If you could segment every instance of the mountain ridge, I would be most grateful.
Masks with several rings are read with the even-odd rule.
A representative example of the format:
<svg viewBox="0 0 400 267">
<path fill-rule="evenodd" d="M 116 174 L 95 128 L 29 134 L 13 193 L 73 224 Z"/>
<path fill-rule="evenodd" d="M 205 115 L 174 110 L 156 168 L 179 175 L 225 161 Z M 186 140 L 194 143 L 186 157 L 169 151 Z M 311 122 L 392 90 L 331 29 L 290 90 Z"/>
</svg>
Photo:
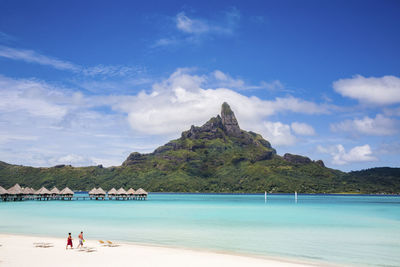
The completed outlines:
<svg viewBox="0 0 400 267">
<path fill-rule="evenodd" d="M 339 193 L 343 192 L 360 193 L 391 193 L 400 192 L 400 172 L 395 168 L 364 171 L 345 173 L 338 170 L 326 168 L 322 160 L 313 161 L 308 157 L 286 153 L 282 156 L 277 155 L 276 150 L 259 134 L 241 129 L 233 111 L 227 103 L 223 103 L 221 110 L 221 115 L 212 118 L 201 126 L 191 126 L 189 130 L 182 132 L 180 138 L 172 140 L 157 148 L 152 153 L 143 154 L 136 152 L 131 153 L 121 165 L 107 168 L 101 166 L 75 167 L 68 165 L 59 165 L 47 168 L 37 168 L 13 165 L 0 162 L 0 185 L 7 187 L 17 182 L 24 186 L 36 187 L 47 186 L 68 187 L 76 189 L 87 190 L 95 186 L 100 186 L 104 188 L 121 187 L 145 188 L 149 191 L 170 192 L 280 192 L 284 193 L 296 191 L 300 193 Z"/>
</svg>

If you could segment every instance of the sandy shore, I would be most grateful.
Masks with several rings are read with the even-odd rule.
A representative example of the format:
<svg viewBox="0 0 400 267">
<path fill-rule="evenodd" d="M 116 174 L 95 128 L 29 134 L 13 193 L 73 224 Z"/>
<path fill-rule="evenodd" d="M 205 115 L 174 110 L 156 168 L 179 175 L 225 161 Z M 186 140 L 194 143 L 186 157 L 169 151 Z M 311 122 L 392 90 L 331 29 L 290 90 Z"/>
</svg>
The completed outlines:
<svg viewBox="0 0 400 267">
<path fill-rule="evenodd" d="M 65 249 L 66 239 L 47 237 L 41 237 L 0 234 L 0 266 L 28 266 L 32 267 L 37 266 L 43 267 L 50 266 L 110 266 L 127 265 L 125 264 L 140 266 L 184 267 L 225 266 L 233 267 L 254 266 L 285 266 L 289 267 L 312 266 L 306 264 L 280 260 L 259 258 L 219 253 L 199 251 L 184 249 L 150 246 L 122 243 L 118 243 L 119 246 L 113 247 L 103 246 L 96 240 L 86 240 L 84 250 L 76 249 Z M 74 240 L 74 247 L 78 244 L 76 237 Z"/>
</svg>

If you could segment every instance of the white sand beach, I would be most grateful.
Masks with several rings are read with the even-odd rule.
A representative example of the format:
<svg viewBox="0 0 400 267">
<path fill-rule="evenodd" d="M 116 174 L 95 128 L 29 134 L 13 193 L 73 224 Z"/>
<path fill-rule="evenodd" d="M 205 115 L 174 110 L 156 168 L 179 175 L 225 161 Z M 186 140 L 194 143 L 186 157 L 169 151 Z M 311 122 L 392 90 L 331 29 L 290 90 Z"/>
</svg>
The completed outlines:
<svg viewBox="0 0 400 267">
<path fill-rule="evenodd" d="M 78 242 L 76 236 L 74 239 L 74 245 L 75 249 L 66 249 L 66 239 L 59 238 L 0 234 L 0 266 L 14 267 L 27 266 L 33 267 L 38 266 L 42 267 L 51 266 L 120 266 L 124 265 L 145 266 L 149 267 L 154 266 L 166 267 L 170 266 L 177 267 L 182 266 L 186 267 L 223 266 L 235 267 L 252 266 L 281 266 L 289 267 L 312 266 L 308 264 L 274 259 L 268 259 L 236 255 L 202 251 L 196 251 L 187 249 L 171 248 L 121 243 L 116 243 L 120 246 L 113 247 L 103 246 L 96 240 L 86 240 L 84 250 L 76 249 Z"/>
</svg>

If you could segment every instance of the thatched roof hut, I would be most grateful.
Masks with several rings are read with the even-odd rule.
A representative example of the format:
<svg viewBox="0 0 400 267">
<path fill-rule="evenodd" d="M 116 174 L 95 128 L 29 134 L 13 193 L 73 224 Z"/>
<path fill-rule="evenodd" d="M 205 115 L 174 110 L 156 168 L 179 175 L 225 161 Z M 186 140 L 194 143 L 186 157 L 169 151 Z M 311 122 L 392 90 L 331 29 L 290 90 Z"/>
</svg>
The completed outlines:
<svg viewBox="0 0 400 267">
<path fill-rule="evenodd" d="M 8 189 L 8 193 L 11 195 L 21 195 L 23 194 L 22 189 L 19 184 L 17 184 L 12 187 Z"/>
<path fill-rule="evenodd" d="M 141 188 L 139 188 L 136 192 L 136 193 L 134 194 L 139 195 L 147 196 L 148 194 L 146 191 Z"/>
<path fill-rule="evenodd" d="M 135 195 L 135 190 L 132 188 L 131 188 L 127 191 L 127 195 L 131 196 Z"/>
<path fill-rule="evenodd" d="M 15 188 L 19 190 L 22 190 L 22 188 L 18 183 L 16 184 L 12 187 L 10 188 Z"/>
<path fill-rule="evenodd" d="M 96 191 L 96 194 L 99 196 L 105 196 L 106 194 L 106 193 L 103 189 L 99 187 Z"/>
<path fill-rule="evenodd" d="M 70 189 L 67 187 L 65 188 L 62 190 L 61 189 L 60 195 L 65 196 L 70 196 L 74 195 L 74 192 Z"/>
<path fill-rule="evenodd" d="M 98 190 L 94 187 L 93 189 L 88 192 L 89 196 L 96 195 L 97 191 Z"/>
<path fill-rule="evenodd" d="M 122 196 L 123 195 L 127 195 L 127 192 L 121 187 L 117 192 L 118 195 Z"/>
<path fill-rule="evenodd" d="M 35 193 L 30 190 L 32 189 L 28 187 L 24 187 L 22 191 L 24 195 L 31 195 Z"/>
<path fill-rule="evenodd" d="M 8 195 L 9 193 L 7 190 L 0 186 L 0 195 Z"/>
<path fill-rule="evenodd" d="M 60 193 L 60 192 L 57 187 L 54 187 L 54 188 L 50 190 L 50 193 L 53 195 L 59 195 Z"/>
<path fill-rule="evenodd" d="M 113 195 L 117 195 L 118 194 L 116 189 L 114 188 L 112 188 L 109 192 L 108 190 L 108 195 L 111 195 L 109 196 Z"/>
<path fill-rule="evenodd" d="M 51 192 L 47 189 L 44 187 L 41 188 L 35 192 L 35 195 L 51 195 Z"/>
</svg>

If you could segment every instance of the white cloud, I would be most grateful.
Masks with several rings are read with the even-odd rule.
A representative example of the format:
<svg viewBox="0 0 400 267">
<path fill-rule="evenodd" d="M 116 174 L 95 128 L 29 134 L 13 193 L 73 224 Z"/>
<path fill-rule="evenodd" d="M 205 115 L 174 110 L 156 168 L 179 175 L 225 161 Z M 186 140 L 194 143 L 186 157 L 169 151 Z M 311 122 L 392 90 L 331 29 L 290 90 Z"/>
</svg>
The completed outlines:
<svg viewBox="0 0 400 267">
<path fill-rule="evenodd" d="M 31 63 L 36 63 L 42 65 L 46 65 L 62 70 L 67 70 L 75 72 L 79 72 L 81 69 L 81 67 L 70 62 L 57 59 L 42 55 L 32 50 L 18 49 L 2 46 L 0 46 L 0 57 L 3 57 L 15 60 L 20 60 Z"/>
<path fill-rule="evenodd" d="M 115 95 L 126 94 L 138 88 L 146 86 L 150 86 L 153 82 L 150 78 L 135 78 L 113 79 L 103 79 L 99 80 L 95 79 L 77 79 L 70 81 L 79 88 L 81 88 L 93 93 L 111 93 Z"/>
<path fill-rule="evenodd" d="M 33 141 L 38 139 L 39 138 L 35 136 L 23 135 L 0 134 L 0 144 L 5 143 L 12 141 L 19 141 L 17 142 L 24 141 Z"/>
<path fill-rule="evenodd" d="M 0 30 L 0 41 L 5 42 L 13 41 L 17 39 L 15 37 L 4 32 L 1 32 Z"/>
<path fill-rule="evenodd" d="M 70 71 L 87 76 L 99 76 L 97 75 L 112 77 L 120 76 L 121 77 L 131 76 L 143 71 L 141 68 L 135 66 L 111 65 L 99 65 L 91 67 L 85 67 L 66 61 L 43 55 L 39 53 L 32 50 L 20 49 L 13 48 L 0 45 L 0 57 L 8 58 L 8 59 L 25 61 L 25 62 L 38 64 L 52 67 L 56 69 Z"/>
<path fill-rule="evenodd" d="M 284 90 L 284 85 L 278 80 L 275 80 L 271 82 L 264 82 L 266 81 L 261 82 L 261 87 L 264 88 L 265 88 L 271 91 L 275 91 Z M 288 90 L 285 89 L 287 92 Z"/>
<path fill-rule="evenodd" d="M 315 133 L 313 127 L 305 123 L 294 122 L 290 125 L 279 122 L 264 121 L 259 124 L 263 126 L 259 127 L 255 127 L 251 129 L 255 131 L 261 133 L 263 137 L 270 141 L 273 146 L 277 147 L 294 145 L 298 140 L 293 132 L 298 135 L 314 135 Z"/>
<path fill-rule="evenodd" d="M 254 85 L 248 84 L 243 80 L 239 78 L 234 78 L 230 76 L 230 75 L 219 70 L 216 70 L 207 76 L 207 85 L 212 87 L 219 88 L 227 88 L 241 90 L 249 90 L 266 89 L 271 91 L 280 90 L 284 90 L 284 86 L 280 81 L 276 80 L 269 82 L 261 81 L 258 85 Z"/>
<path fill-rule="evenodd" d="M 262 129 L 262 133 L 263 137 L 270 141 L 272 145 L 277 146 L 288 146 L 292 145 L 296 143 L 296 137 L 292 135 L 290 126 L 282 123 L 280 122 L 267 122 L 267 121 L 263 123 L 264 129 Z"/>
<path fill-rule="evenodd" d="M 281 112 L 294 112 L 308 114 L 315 114 L 328 113 L 330 109 L 325 106 L 293 97 L 276 98 L 275 100 L 262 100 L 254 96 L 246 96 L 229 89 L 222 88 L 214 89 L 204 89 L 203 86 L 207 79 L 206 76 L 192 75 L 188 69 L 179 69 L 164 81 L 154 85 L 151 92 L 142 92 L 136 96 L 124 99 L 114 105 L 115 110 L 120 110 L 127 113 L 131 127 L 147 134 L 164 134 L 179 135 L 181 131 L 188 129 L 193 124 L 198 125 L 202 124 L 211 117 L 219 114 L 221 105 L 225 101 L 229 103 L 237 116 L 242 128 L 249 130 L 258 130 L 259 125 L 263 123 L 268 116 Z"/>
<path fill-rule="evenodd" d="M 174 27 L 178 32 L 174 35 L 158 39 L 152 47 L 157 47 L 175 45 L 186 43 L 199 43 L 207 36 L 232 36 L 240 19 L 240 12 L 235 8 L 231 8 L 226 11 L 216 19 L 198 18 L 189 17 L 185 12 L 178 13 L 174 18 Z"/>
<path fill-rule="evenodd" d="M 90 160 L 91 161 L 95 164 L 94 165 L 112 166 L 117 166 L 121 165 L 122 162 L 120 160 L 111 158 L 103 158 L 91 157 Z"/>
<path fill-rule="evenodd" d="M 235 8 L 232 8 L 226 12 L 225 11 L 225 16 L 222 17 L 222 20 L 217 21 L 213 21 L 202 18 L 203 19 L 197 18 L 190 18 L 184 13 L 186 12 L 181 12 L 176 15 L 176 28 L 184 33 L 197 35 L 214 33 L 215 34 L 232 34 L 240 17 L 239 11 Z"/>
<path fill-rule="evenodd" d="M 154 48 L 166 46 L 178 45 L 180 42 L 180 40 L 175 38 L 162 38 L 158 40 L 150 47 Z"/>
<path fill-rule="evenodd" d="M 279 111 L 288 111 L 305 114 L 329 114 L 332 107 L 324 104 L 317 104 L 313 102 L 303 100 L 295 97 L 289 96 L 285 97 L 276 97 L 275 101 L 268 103 L 271 104 L 273 109 Z"/>
<path fill-rule="evenodd" d="M 69 164 L 74 165 L 78 163 L 78 164 L 82 162 L 87 161 L 83 156 L 74 154 L 69 154 L 64 156 L 63 156 L 55 160 L 54 160 L 53 164 Z M 94 163 L 92 162 L 89 164 L 87 165 L 91 165 Z"/>
<path fill-rule="evenodd" d="M 351 149 L 347 152 L 342 144 L 339 144 L 335 146 L 327 147 L 317 146 L 317 150 L 321 153 L 326 153 L 332 155 L 332 163 L 336 165 L 343 165 L 351 163 L 364 162 L 376 161 L 377 159 L 373 154 L 372 150 L 368 144 L 361 146 L 356 146 Z"/>
<path fill-rule="evenodd" d="M 97 65 L 97 66 L 85 68 L 82 69 L 82 74 L 86 75 L 87 76 L 96 76 L 100 75 L 102 76 L 115 77 L 117 76 L 121 77 L 125 77 L 137 74 L 138 73 L 143 72 L 142 68 L 136 67 L 127 66 L 119 65 Z"/>
<path fill-rule="evenodd" d="M 207 85 L 210 86 L 217 88 L 226 88 L 242 90 L 255 89 L 260 89 L 269 85 L 265 84 L 259 85 L 250 85 L 245 83 L 242 79 L 238 78 L 236 79 L 230 76 L 230 75 L 219 70 L 215 70 L 212 74 L 207 77 Z"/>
<path fill-rule="evenodd" d="M 360 75 L 357 75 L 352 78 L 348 79 L 341 79 L 333 83 L 333 87 L 335 91 L 339 93 L 343 96 L 349 97 L 365 103 L 381 105 L 389 105 L 397 103 L 400 103 L 400 78 L 393 76 L 384 76 L 379 78 L 375 77 L 366 78 Z"/>
<path fill-rule="evenodd" d="M 392 119 L 378 113 L 375 118 L 371 118 L 366 116 L 362 119 L 346 120 L 342 122 L 334 124 L 331 124 L 331 130 L 335 132 L 341 132 L 339 131 L 347 132 L 353 134 L 360 134 L 380 136 L 394 135 L 394 134 L 398 133 L 399 124 L 398 120 Z"/>
<path fill-rule="evenodd" d="M 388 143 L 389 142 L 381 143 L 379 146 L 377 150 L 377 153 L 385 155 L 386 154 L 400 154 L 400 142 L 398 141 L 394 141 L 396 142 L 392 142 Z"/>
<path fill-rule="evenodd" d="M 400 107 L 395 107 L 393 108 L 385 108 L 384 110 L 384 114 L 388 116 L 400 116 Z"/>
<path fill-rule="evenodd" d="M 181 12 L 176 15 L 176 27 L 180 30 L 187 33 L 191 33 L 198 34 L 210 31 L 210 28 L 206 22 L 198 19 L 190 19 L 190 18 L 186 16 L 184 12 Z"/>
<path fill-rule="evenodd" d="M 0 75 L 0 111 L 4 113 L 11 113 L 23 111 L 31 116 L 44 117 L 58 119 L 62 118 L 67 112 L 67 108 L 64 104 L 64 94 L 59 91 L 55 90 L 45 83 L 33 80 L 17 80 L 5 77 Z M 70 100 L 74 101 L 73 96 Z"/>
<path fill-rule="evenodd" d="M 118 160 L 110 158 L 105 158 L 89 157 L 81 155 L 75 154 L 68 154 L 60 157 L 49 158 L 48 160 L 48 164 L 52 166 L 63 164 L 65 165 L 80 166 L 93 166 L 102 165 L 106 167 L 109 166 L 117 166 L 121 165 L 122 162 Z"/>
<path fill-rule="evenodd" d="M 305 123 L 293 122 L 291 125 L 291 127 L 295 133 L 299 135 L 303 135 L 310 136 L 315 135 L 315 131 L 313 127 Z"/>
<path fill-rule="evenodd" d="M 122 162 L 130 152 L 137 150 L 141 152 L 149 151 L 148 147 L 151 143 L 153 148 L 163 143 L 163 138 L 152 139 L 138 135 L 133 135 L 124 114 L 100 111 L 92 108 L 104 106 L 110 106 L 112 102 L 119 101 L 119 97 L 99 96 L 86 96 L 81 93 L 58 87 L 42 81 L 23 79 L 14 79 L 6 77 L 0 75 L 0 160 L 12 163 L 37 166 L 50 166 L 58 164 L 71 164 L 75 166 L 84 166 L 90 164 L 102 164 L 106 166 L 111 163 Z M 102 158 L 107 160 L 102 162 Z"/>
</svg>

